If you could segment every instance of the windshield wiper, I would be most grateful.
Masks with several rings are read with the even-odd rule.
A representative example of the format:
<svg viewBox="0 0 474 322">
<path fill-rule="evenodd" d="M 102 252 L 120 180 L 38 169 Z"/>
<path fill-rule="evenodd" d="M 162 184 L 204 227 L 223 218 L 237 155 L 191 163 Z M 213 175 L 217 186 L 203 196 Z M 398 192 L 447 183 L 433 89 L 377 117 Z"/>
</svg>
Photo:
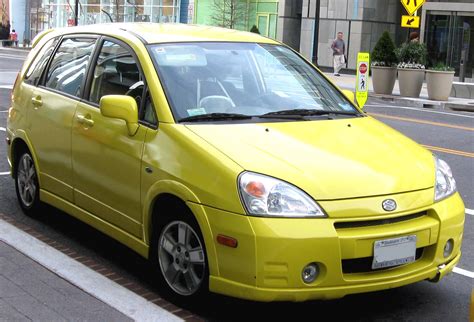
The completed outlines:
<svg viewBox="0 0 474 322">
<path fill-rule="evenodd" d="M 341 111 L 315 110 L 317 109 L 290 109 L 286 110 L 283 110 L 266 113 L 262 115 L 259 115 L 259 117 L 264 118 L 270 118 L 284 116 L 298 117 L 311 116 L 334 115 L 360 116 L 360 114 L 355 112 Z"/>
<path fill-rule="evenodd" d="M 203 121 L 224 120 L 236 120 L 251 119 L 252 117 L 253 116 L 243 114 L 233 113 L 211 113 L 207 114 L 203 114 L 186 117 L 179 119 L 179 122 L 186 122 Z"/>
</svg>

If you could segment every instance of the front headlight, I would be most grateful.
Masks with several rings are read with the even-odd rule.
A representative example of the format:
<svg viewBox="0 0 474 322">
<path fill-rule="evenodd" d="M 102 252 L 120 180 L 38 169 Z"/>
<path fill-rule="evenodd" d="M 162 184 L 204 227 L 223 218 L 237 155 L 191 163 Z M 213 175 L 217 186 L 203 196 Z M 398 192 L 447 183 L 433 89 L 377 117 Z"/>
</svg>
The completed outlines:
<svg viewBox="0 0 474 322">
<path fill-rule="evenodd" d="M 435 156 L 436 170 L 435 199 L 436 202 L 451 195 L 456 191 L 456 183 L 452 173 L 451 169 L 447 163 L 443 160 L 436 157 Z"/>
<path fill-rule="evenodd" d="M 244 172 L 239 177 L 238 184 L 241 197 L 248 214 L 256 216 L 281 217 L 327 217 L 323 211 L 310 196 L 296 187 L 288 183 L 275 178 L 260 174 L 248 172 Z"/>
</svg>

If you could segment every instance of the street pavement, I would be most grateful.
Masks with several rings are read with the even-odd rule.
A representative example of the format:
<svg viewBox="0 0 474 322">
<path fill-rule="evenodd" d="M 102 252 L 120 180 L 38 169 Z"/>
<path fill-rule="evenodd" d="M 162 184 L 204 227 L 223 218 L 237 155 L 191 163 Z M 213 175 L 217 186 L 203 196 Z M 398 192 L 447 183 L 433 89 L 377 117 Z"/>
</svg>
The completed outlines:
<svg viewBox="0 0 474 322">
<path fill-rule="evenodd" d="M 219 321 L 235 321 L 245 319 L 267 319 L 282 320 L 310 318 L 314 320 L 327 316 L 334 320 L 370 321 L 433 321 L 438 320 L 469 321 L 469 311 L 474 281 L 474 175 L 474 113 L 420 109 L 392 104 L 376 99 L 370 99 L 365 109 L 370 114 L 420 143 L 444 159 L 451 165 L 467 209 L 462 251 L 463 256 L 455 272 L 449 275 L 439 283 L 422 282 L 391 290 L 348 296 L 340 300 L 299 303 L 257 303 L 233 299 L 221 296 L 213 296 L 201 303 L 181 303 L 177 307 L 160 298 L 160 290 L 153 286 L 154 277 L 145 260 L 122 245 L 82 223 L 56 209 L 49 207 L 38 217 L 33 218 L 23 215 L 17 203 L 13 180 L 6 174 L 8 167 L 5 156 L 6 147 L 3 137 L 9 103 L 10 88 L 22 63 L 21 53 L 13 55 L 0 52 L 0 220 L 7 219 L 9 223 L 44 241 L 46 246 L 60 250 L 74 261 L 80 261 L 116 283 L 131 288 L 134 293 L 146 299 L 148 303 L 152 303 L 187 320 L 200 319 Z M 48 319 L 41 319 L 38 315 L 30 316 L 24 311 L 18 311 L 10 300 L 5 299 L 9 293 L 1 282 L 5 280 L 14 283 L 14 276 L 21 279 L 16 287 L 33 282 L 31 276 L 45 284 L 44 295 L 51 289 L 59 293 L 63 305 L 72 307 L 62 310 L 30 293 L 34 300 L 68 320 L 125 320 L 131 317 L 123 312 L 118 304 L 106 299 L 99 300 L 96 290 L 101 287 L 100 282 L 94 287 L 79 287 L 74 283 L 60 277 L 62 273 L 53 269 L 54 262 L 46 269 L 5 243 L 0 242 L 0 320 L 22 319 L 22 314 L 32 320 L 55 320 L 53 315 Z M 57 283 L 85 299 L 84 316 L 74 316 L 72 312 L 81 305 L 68 292 L 57 289 Z M 34 273 L 10 275 L 5 265 L 15 265 Z M 94 318 L 90 318 L 89 312 L 102 312 Z M 130 294 L 130 299 L 124 298 L 124 302 L 137 300 Z M 16 264 L 15 257 L 20 258 Z"/>
</svg>

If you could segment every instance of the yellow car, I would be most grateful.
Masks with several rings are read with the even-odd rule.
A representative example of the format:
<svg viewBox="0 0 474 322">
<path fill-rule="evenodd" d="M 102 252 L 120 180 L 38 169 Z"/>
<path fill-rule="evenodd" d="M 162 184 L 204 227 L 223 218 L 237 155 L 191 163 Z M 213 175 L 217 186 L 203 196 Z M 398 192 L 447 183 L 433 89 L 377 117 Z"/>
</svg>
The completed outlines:
<svg viewBox="0 0 474 322">
<path fill-rule="evenodd" d="M 34 214 L 44 202 L 59 208 L 123 243 L 151 261 L 164 291 L 180 299 L 195 299 L 209 291 L 257 301 L 297 301 L 337 298 L 350 294 L 393 288 L 423 280 L 438 281 L 460 261 L 464 220 L 464 207 L 449 166 L 413 141 L 367 115 L 352 102 L 351 94 L 341 91 L 313 66 L 291 49 L 275 41 L 255 34 L 202 26 L 138 24 L 97 25 L 51 30 L 39 35 L 15 83 L 7 128 L 8 156 L 19 202 L 25 213 Z"/>
</svg>

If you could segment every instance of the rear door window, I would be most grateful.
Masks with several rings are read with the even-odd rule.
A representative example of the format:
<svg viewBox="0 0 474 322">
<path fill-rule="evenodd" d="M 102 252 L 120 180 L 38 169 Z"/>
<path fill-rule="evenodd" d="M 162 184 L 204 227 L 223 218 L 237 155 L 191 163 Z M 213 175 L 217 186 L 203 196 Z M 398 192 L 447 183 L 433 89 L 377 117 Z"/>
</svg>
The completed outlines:
<svg viewBox="0 0 474 322">
<path fill-rule="evenodd" d="M 49 88 L 77 97 L 80 97 L 88 65 L 95 46 L 96 40 L 95 38 L 67 38 L 62 41 L 51 62 L 44 85 Z"/>
<path fill-rule="evenodd" d="M 60 38 L 54 38 L 47 41 L 35 58 L 29 68 L 25 75 L 25 83 L 33 85 L 37 85 L 45 67 L 57 44 Z"/>
</svg>

